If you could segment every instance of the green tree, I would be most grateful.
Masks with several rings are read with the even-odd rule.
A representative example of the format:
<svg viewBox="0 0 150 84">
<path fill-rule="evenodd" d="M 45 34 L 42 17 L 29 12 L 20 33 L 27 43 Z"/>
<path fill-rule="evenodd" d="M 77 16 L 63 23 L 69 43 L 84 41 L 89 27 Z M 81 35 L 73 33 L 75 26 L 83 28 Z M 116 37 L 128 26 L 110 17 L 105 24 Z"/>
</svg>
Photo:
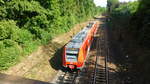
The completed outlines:
<svg viewBox="0 0 150 84">
<path fill-rule="evenodd" d="M 108 12 L 112 12 L 112 10 L 118 6 L 119 2 L 119 0 L 107 0 L 107 4 Z"/>
</svg>

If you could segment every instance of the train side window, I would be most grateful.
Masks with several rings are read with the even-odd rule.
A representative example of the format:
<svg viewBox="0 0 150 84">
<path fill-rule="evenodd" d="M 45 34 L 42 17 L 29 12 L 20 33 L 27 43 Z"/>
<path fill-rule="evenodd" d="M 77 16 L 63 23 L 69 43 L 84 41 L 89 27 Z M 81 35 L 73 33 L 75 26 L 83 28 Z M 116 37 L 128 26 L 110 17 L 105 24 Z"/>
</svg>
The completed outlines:
<svg viewBox="0 0 150 84">
<path fill-rule="evenodd" d="M 66 53 L 66 55 L 73 56 L 78 56 L 78 54 L 68 53 Z"/>
</svg>

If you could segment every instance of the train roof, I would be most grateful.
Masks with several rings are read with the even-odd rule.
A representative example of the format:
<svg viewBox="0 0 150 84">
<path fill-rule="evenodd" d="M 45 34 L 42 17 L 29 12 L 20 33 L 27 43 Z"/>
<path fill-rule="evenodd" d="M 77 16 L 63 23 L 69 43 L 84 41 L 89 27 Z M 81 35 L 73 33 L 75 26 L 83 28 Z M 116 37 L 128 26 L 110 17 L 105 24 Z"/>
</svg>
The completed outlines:
<svg viewBox="0 0 150 84">
<path fill-rule="evenodd" d="M 94 23 L 95 25 L 95 22 L 90 22 L 87 26 L 82 29 L 84 30 L 82 30 L 72 38 L 72 39 L 66 46 L 66 48 L 80 48 L 80 47 L 82 44 L 88 33 L 90 29 L 90 27 L 91 29 Z"/>
</svg>

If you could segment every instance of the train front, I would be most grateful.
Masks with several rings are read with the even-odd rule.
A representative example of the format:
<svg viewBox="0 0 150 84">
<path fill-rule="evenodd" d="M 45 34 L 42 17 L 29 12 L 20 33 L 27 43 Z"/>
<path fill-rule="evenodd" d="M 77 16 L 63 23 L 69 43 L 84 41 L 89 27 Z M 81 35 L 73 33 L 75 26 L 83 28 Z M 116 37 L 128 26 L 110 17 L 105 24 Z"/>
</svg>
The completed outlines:
<svg viewBox="0 0 150 84">
<path fill-rule="evenodd" d="M 74 43 L 75 42 L 70 42 L 64 47 L 63 58 L 63 66 L 70 69 L 77 69 L 79 67 L 78 62 L 79 48 L 80 44 Z"/>
</svg>

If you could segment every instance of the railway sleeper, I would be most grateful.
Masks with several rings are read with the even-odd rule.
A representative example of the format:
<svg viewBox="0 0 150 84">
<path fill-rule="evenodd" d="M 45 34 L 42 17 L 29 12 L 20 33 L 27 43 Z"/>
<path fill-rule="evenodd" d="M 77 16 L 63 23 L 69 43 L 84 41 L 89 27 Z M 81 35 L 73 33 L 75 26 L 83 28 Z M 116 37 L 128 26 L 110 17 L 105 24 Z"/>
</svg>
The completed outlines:
<svg viewBox="0 0 150 84">
<path fill-rule="evenodd" d="M 66 83 L 62 83 L 65 84 L 73 84 L 70 82 Z"/>
<path fill-rule="evenodd" d="M 107 77 L 103 76 L 97 76 L 96 78 L 101 79 L 105 78 L 104 79 Z"/>
<path fill-rule="evenodd" d="M 72 79 L 74 77 L 70 77 L 68 76 L 64 78 L 66 79 L 69 80 L 67 79 Z"/>
<path fill-rule="evenodd" d="M 104 82 L 100 82 L 102 83 L 97 82 L 94 84 L 107 84 Z"/>
<path fill-rule="evenodd" d="M 97 74 L 105 74 L 105 72 L 103 71 L 98 71 Z"/>
<path fill-rule="evenodd" d="M 106 80 L 96 80 L 96 82 L 106 82 Z"/>
<path fill-rule="evenodd" d="M 100 69 L 99 68 L 98 72 L 104 72 L 105 71 L 105 67 L 104 67 Z"/>
<path fill-rule="evenodd" d="M 105 78 L 104 79 L 107 77 L 103 76 L 96 76 L 96 78 L 101 79 Z"/>
<path fill-rule="evenodd" d="M 97 76 L 105 76 L 105 74 L 103 73 L 97 73 Z"/>
<path fill-rule="evenodd" d="M 72 81 L 72 79 L 67 79 L 69 80 L 64 80 L 64 82 L 68 81 Z"/>
<path fill-rule="evenodd" d="M 107 78 L 98 78 L 95 80 L 105 80 Z"/>
<path fill-rule="evenodd" d="M 65 83 L 72 84 L 73 80 L 66 80 L 62 83 L 64 83 L 67 84 Z"/>
<path fill-rule="evenodd" d="M 105 74 L 97 74 L 98 77 L 105 77 Z"/>
</svg>

